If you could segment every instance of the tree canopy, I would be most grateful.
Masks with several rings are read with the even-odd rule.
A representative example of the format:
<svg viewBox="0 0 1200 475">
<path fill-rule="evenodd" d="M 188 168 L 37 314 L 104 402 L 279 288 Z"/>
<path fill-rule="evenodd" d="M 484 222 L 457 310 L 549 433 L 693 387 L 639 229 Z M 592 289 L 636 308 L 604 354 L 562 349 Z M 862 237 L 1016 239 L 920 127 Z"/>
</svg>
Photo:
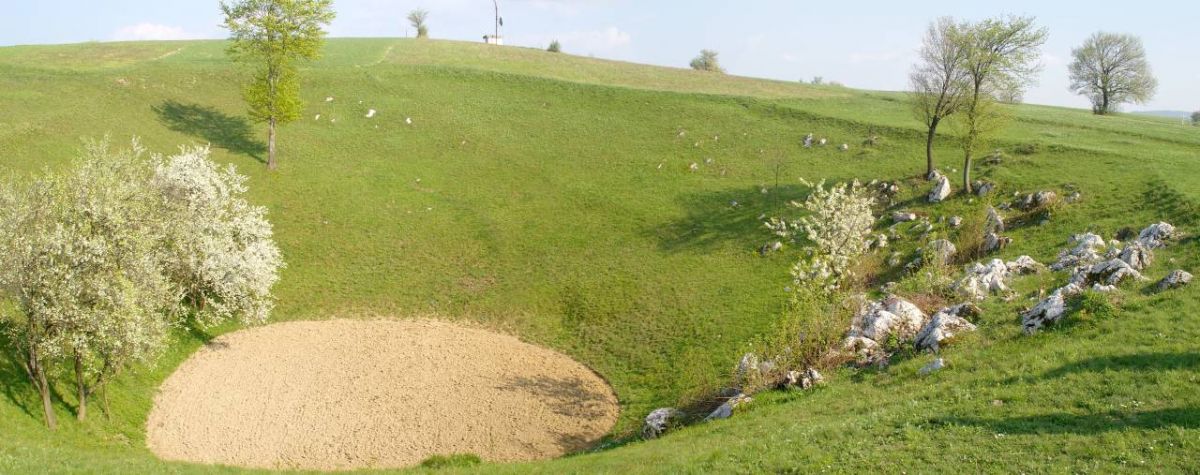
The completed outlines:
<svg viewBox="0 0 1200 475">
<path fill-rule="evenodd" d="M 1068 66 L 1071 80 L 1070 91 L 1086 97 L 1091 101 L 1094 113 L 1102 115 L 1112 112 L 1123 102 L 1145 103 L 1153 97 L 1157 88 L 1157 81 L 1153 75 L 1141 40 L 1133 35 L 1098 32 L 1087 39 L 1083 45 L 1072 50 L 1073 61 Z"/>
</svg>

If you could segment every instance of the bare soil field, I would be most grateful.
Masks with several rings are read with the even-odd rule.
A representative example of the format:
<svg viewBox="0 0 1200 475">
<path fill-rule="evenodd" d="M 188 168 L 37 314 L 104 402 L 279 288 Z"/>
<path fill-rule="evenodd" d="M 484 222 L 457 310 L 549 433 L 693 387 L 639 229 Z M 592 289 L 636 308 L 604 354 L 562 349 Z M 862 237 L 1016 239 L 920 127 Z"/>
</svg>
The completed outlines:
<svg viewBox="0 0 1200 475">
<path fill-rule="evenodd" d="M 411 466 L 432 455 L 471 453 L 493 462 L 549 458 L 584 449 L 611 430 L 618 417 L 617 399 L 608 384 L 590 369 L 564 355 L 499 333 L 432 320 L 334 320 L 280 323 L 236 332 L 214 339 L 185 362 L 162 385 L 147 423 L 147 445 L 163 459 L 253 467 L 327 470 Z"/>
</svg>

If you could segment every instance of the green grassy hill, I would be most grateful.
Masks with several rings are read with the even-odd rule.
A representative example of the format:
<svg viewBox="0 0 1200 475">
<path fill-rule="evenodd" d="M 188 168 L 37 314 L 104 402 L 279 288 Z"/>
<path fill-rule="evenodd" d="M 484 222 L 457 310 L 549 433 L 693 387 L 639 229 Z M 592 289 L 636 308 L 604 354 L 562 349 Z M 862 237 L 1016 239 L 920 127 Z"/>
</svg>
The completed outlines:
<svg viewBox="0 0 1200 475">
<path fill-rule="evenodd" d="M 321 60 L 305 68 L 306 117 L 282 129 L 280 170 L 266 173 L 262 128 L 247 121 L 237 85 L 240 74 L 224 57 L 222 42 L 117 43 L 0 48 L 0 172 L 15 176 L 68 163 L 85 137 L 141 138 L 151 150 L 169 152 L 182 143 L 212 143 L 215 158 L 249 174 L 252 199 L 267 206 L 288 265 L 277 288 L 275 320 L 425 316 L 481 322 L 571 355 L 609 379 L 624 411 L 613 438 L 629 435 L 652 408 L 683 403 L 721 384 L 753 340 L 773 329 L 784 305 L 795 249 L 762 258 L 753 251 L 770 238 L 758 217 L 777 214 L 805 191 L 797 179 L 908 179 L 903 204 L 936 216 L 974 212 L 983 204 L 959 198 L 932 207 L 918 202 L 927 185 L 911 179 L 923 169 L 923 133 L 898 94 L 725 76 L 468 43 L 385 39 L 331 39 Z M 987 301 L 978 333 L 942 352 L 950 368 L 925 378 L 916 373 L 933 356 L 913 355 L 884 370 L 840 370 L 818 391 L 761 394 L 746 412 L 724 421 L 690 427 L 656 441 L 628 442 L 555 461 L 476 467 L 492 472 L 708 472 L 719 471 L 1108 472 L 1132 467 L 1172 472 L 1195 470 L 1200 447 L 1200 286 L 1154 295 L 1141 283 L 1116 293 L 1117 314 L 1102 319 L 1080 315 L 1035 337 L 1021 336 L 1017 314 L 1041 288 L 1052 288 L 1065 277 L 1051 274 L 1019 280 L 1020 299 Z M 1190 236 L 1159 253 L 1147 276 L 1158 279 L 1174 268 L 1199 270 L 1200 130 L 1141 115 L 1096 117 L 1083 110 L 1020 105 L 997 145 L 1008 158 L 976 170 L 1006 192 L 1079 189 L 1084 200 L 1056 211 L 1048 224 L 1017 228 L 1003 258 L 1025 254 L 1050 262 L 1071 234 L 1090 230 L 1111 237 L 1118 229 L 1169 220 Z M 0 473 L 59 471 L 124 473 L 238 471 L 159 461 L 144 447 L 143 423 L 158 384 L 209 336 L 183 333 L 157 367 L 123 376 L 110 390 L 112 417 L 73 422 L 70 387 L 59 387 L 60 432 L 43 430 L 35 393 L 13 361 L 0 358 Z M 853 146 L 849 152 L 799 146 L 808 132 Z M 943 171 L 960 168 L 948 139 L 939 148 Z M 870 133 L 882 136 L 882 144 L 868 148 L 859 145 Z"/>
</svg>

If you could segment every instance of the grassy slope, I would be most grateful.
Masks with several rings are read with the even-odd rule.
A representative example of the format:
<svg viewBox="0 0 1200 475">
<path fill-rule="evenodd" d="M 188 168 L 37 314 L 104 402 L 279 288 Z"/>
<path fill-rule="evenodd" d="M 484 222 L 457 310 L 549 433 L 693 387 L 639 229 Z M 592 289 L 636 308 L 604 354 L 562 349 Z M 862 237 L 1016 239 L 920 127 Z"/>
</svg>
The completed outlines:
<svg viewBox="0 0 1200 475">
<path fill-rule="evenodd" d="M 146 43 L 0 48 L 0 152 L 5 170 L 21 173 L 67 162 L 82 137 L 141 135 L 152 150 L 168 151 L 180 142 L 212 142 L 219 160 L 236 164 L 250 176 L 254 200 L 268 205 L 289 264 L 279 288 L 278 319 L 425 314 L 481 321 L 566 352 L 595 368 L 615 385 L 624 410 L 618 434 L 634 428 L 642 415 L 716 382 L 752 338 L 769 329 L 780 305 L 790 254 L 759 258 L 751 250 L 767 239 L 757 218 L 799 194 L 795 178 L 899 178 L 920 169 L 921 138 L 896 95 L 735 78 L 467 43 L 336 39 L 305 79 L 309 114 L 283 131 L 282 170 L 268 176 L 253 156 L 262 156 L 259 129 L 244 122 L 233 71 L 216 42 Z M 666 439 L 531 465 L 487 466 L 500 471 L 661 470 L 680 471 L 867 467 L 895 471 L 933 463 L 933 469 L 1106 471 L 1128 463 L 1185 470 L 1200 445 L 1198 294 L 1196 287 L 1160 297 L 1125 289 L 1120 317 L 1057 329 L 1037 338 L 1019 337 L 1014 310 L 1027 301 L 989 303 L 980 334 L 945 353 L 953 368 L 927 379 L 914 376 L 928 356 L 915 357 L 881 373 L 843 371 L 826 389 L 801 395 L 769 395 L 731 421 L 690 428 Z M 1078 185 L 1086 199 L 1041 227 L 1017 229 L 1011 253 L 1049 260 L 1070 233 L 1088 229 L 1109 232 L 1162 219 L 1192 226 L 1200 188 L 1198 131 L 1143 117 L 1093 117 L 1081 111 L 1023 105 L 999 145 L 1038 143 L 1040 152 L 980 170 L 1009 190 Z M 1 359 L 0 472 L 44 470 L 208 470 L 187 464 L 162 464 L 142 448 L 141 425 L 158 381 L 201 343 L 197 336 L 183 335 L 157 368 L 124 377 L 112 390 L 113 421 L 72 422 L 53 436 L 41 430 L 32 391 L 8 361 Z M 1152 278 L 1175 266 L 1197 270 L 1197 241 L 1189 240 L 1159 255 Z M 799 137 L 810 131 L 856 146 L 851 153 L 799 148 Z M 884 145 L 864 152 L 857 145 L 870 129 L 886 137 Z M 1023 280 L 1023 292 L 1054 284 L 1061 275 Z M 930 212 L 961 212 L 975 205 L 955 200 Z M 368 107 L 380 111 L 375 119 L 362 118 Z M 59 416 L 70 417 L 68 395 Z"/>
</svg>

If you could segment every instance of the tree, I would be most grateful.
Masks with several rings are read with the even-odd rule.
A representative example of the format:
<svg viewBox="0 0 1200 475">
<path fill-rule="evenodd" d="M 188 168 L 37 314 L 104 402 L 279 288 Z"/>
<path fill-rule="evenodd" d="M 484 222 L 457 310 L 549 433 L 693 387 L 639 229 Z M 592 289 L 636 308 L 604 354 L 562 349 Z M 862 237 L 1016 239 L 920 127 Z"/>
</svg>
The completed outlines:
<svg viewBox="0 0 1200 475">
<path fill-rule="evenodd" d="M 1092 103 L 1094 114 L 1107 115 L 1123 102 L 1144 103 L 1152 98 L 1157 88 L 1157 80 L 1153 77 L 1141 40 L 1133 35 L 1098 32 L 1087 39 L 1082 46 L 1072 50 L 1073 61 L 1069 64 L 1070 90 L 1075 93 L 1086 96 Z"/>
<path fill-rule="evenodd" d="M 964 26 L 949 17 L 943 17 L 930 24 L 920 50 L 920 59 L 910 74 L 911 100 L 914 113 L 927 129 L 926 140 L 926 177 L 932 177 L 935 169 L 934 164 L 933 146 L 938 126 L 961 108 L 968 82 L 965 68 L 966 46 L 962 38 Z"/>
<path fill-rule="evenodd" d="M 237 0 L 232 3 L 221 2 L 221 8 L 225 16 L 224 27 L 230 31 L 230 45 L 227 53 L 236 61 L 254 65 L 257 69 L 244 91 L 244 97 L 250 107 L 250 114 L 254 119 L 268 123 L 268 169 L 276 169 L 276 126 L 293 121 L 298 118 L 302 108 L 299 92 L 299 80 L 296 61 L 317 59 L 325 34 L 322 28 L 334 18 L 330 0 Z"/>
<path fill-rule="evenodd" d="M 1193 125 L 1194 126 L 1200 126 L 1200 111 L 1196 111 L 1191 114 L 1191 121 Z"/>
<path fill-rule="evenodd" d="M 417 38 L 428 38 L 428 27 L 426 22 L 429 14 L 429 12 L 422 9 L 416 9 L 409 12 L 407 18 L 411 25 L 417 32 Z"/>
<path fill-rule="evenodd" d="M 957 114 L 960 130 L 960 144 L 964 153 L 963 176 L 963 193 L 972 193 L 971 170 L 974 153 L 986 147 L 988 140 L 1003 124 L 1004 114 L 999 102 L 1020 97 L 1025 87 L 1032 82 L 1040 67 L 1038 60 L 1040 53 L 1038 48 L 1046 41 L 1047 29 L 1035 27 L 1033 17 L 1010 17 L 1001 19 L 989 19 L 967 26 L 960 39 L 965 50 L 964 64 L 967 82 L 961 113 Z"/>
<path fill-rule="evenodd" d="M 236 318 L 249 325 L 264 322 L 274 303 L 270 291 L 283 264 L 263 208 L 250 205 L 243 198 L 245 178 L 230 168 L 221 170 L 207 158 L 208 148 L 192 147 L 166 159 L 156 155 L 147 160 L 136 141 L 131 149 L 113 152 L 105 141 L 89 144 L 83 157 L 65 176 L 48 175 L 0 185 L 0 322 L 29 379 L 41 397 L 48 427 L 56 427 L 49 386 L 57 366 L 67 362 L 78 392 L 77 418 L 85 419 L 89 398 L 123 369 L 152 360 L 165 347 L 169 329 L 189 313 L 200 325 L 213 325 Z"/>
<path fill-rule="evenodd" d="M 815 185 L 802 180 L 803 184 L 811 187 L 812 191 L 804 203 L 791 202 L 791 206 L 804 209 L 807 215 L 795 220 L 772 218 L 764 225 L 778 236 L 794 241 L 799 233 L 812 243 L 803 258 L 793 266 L 792 273 L 797 289 L 802 287 L 827 292 L 836 291 L 845 280 L 854 276 L 853 265 L 869 248 L 868 237 L 875 220 L 871 210 L 875 203 L 869 191 L 858 182 L 840 183 L 826 189 L 824 180 Z"/>
<path fill-rule="evenodd" d="M 48 426 L 55 428 L 47 374 L 56 361 L 70 361 L 78 393 L 77 418 L 86 419 L 88 398 L 112 376 L 130 364 L 152 358 L 164 345 L 169 323 L 162 315 L 174 299 L 173 288 L 161 271 L 162 256 L 158 253 L 160 214 L 155 212 L 153 197 L 144 192 L 149 178 L 148 168 L 138 164 L 139 148 L 111 155 L 105 141 L 88 145 L 85 157 L 69 176 L 37 178 L 24 188 L 8 192 L 10 204 L 4 209 L 0 269 L 0 283 L 15 304 L 16 314 L 6 315 L 10 340 L 17 346 L 27 374 L 40 394 Z"/>
<path fill-rule="evenodd" d="M 557 53 L 561 53 L 561 43 L 557 40 L 553 40 L 549 45 L 547 49 L 548 52 Z"/>
<path fill-rule="evenodd" d="M 210 326 L 236 319 L 247 325 L 264 323 L 275 303 L 270 290 L 278 279 L 278 270 L 283 267 L 282 255 L 273 240 L 272 226 L 266 219 L 266 208 L 249 204 L 244 198 L 246 177 L 238 174 L 232 164 L 222 170 L 208 158 L 208 147 L 184 147 L 181 153 L 157 162 L 151 183 L 156 193 L 162 197 L 166 228 L 162 242 L 167 257 L 165 271 L 179 288 L 181 303 L 190 307 L 194 319 L 200 326 Z"/>
<path fill-rule="evenodd" d="M 693 59 L 690 63 L 690 67 L 695 70 L 721 73 L 725 73 L 719 64 L 717 51 L 705 49 L 700 51 L 700 55 Z"/>
</svg>

